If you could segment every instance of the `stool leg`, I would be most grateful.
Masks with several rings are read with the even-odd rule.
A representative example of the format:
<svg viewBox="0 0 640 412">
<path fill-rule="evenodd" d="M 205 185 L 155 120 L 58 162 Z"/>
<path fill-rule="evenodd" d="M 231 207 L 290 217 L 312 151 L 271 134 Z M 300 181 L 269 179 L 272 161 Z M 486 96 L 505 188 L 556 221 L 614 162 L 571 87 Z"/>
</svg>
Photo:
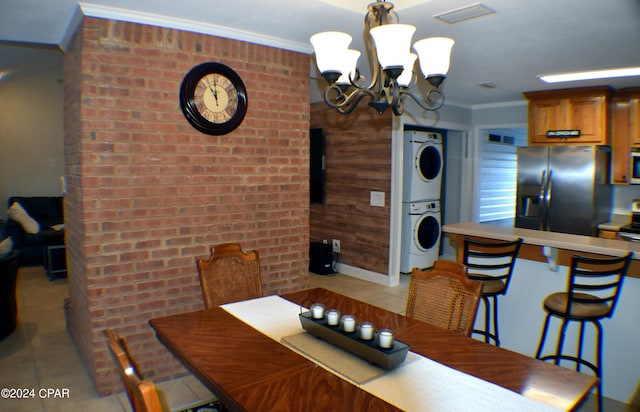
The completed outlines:
<svg viewBox="0 0 640 412">
<path fill-rule="evenodd" d="M 545 320 L 542 331 L 538 347 L 535 357 L 536 359 L 540 359 L 545 342 L 551 315 L 547 314 L 545 318 Z"/>
<path fill-rule="evenodd" d="M 577 357 L 578 359 L 582 359 L 583 338 L 584 338 L 584 321 L 580 321 L 580 326 L 578 343 L 577 350 Z M 581 362 L 576 362 L 576 371 L 580 372 L 581 370 L 581 366 L 582 366 Z"/>
<path fill-rule="evenodd" d="M 597 387 L 598 394 L 597 400 L 598 412 L 601 412 L 603 407 L 602 402 L 602 386 L 603 388 L 602 379 L 602 344 L 603 332 L 602 327 L 599 321 L 596 320 L 592 322 L 595 324 L 597 331 L 597 337 L 596 360 L 596 374 L 599 379 Z"/>
<path fill-rule="evenodd" d="M 494 332 L 495 330 L 494 338 L 496 346 L 500 346 L 499 332 L 498 317 L 498 300 L 496 295 L 495 294 L 492 298 L 493 302 L 493 314 Z"/>
<path fill-rule="evenodd" d="M 491 328 L 490 319 L 491 319 L 490 314 L 490 304 L 489 300 L 486 296 L 482 296 L 482 299 L 484 303 L 485 309 L 485 322 L 484 326 L 485 334 L 485 343 L 489 343 L 490 333 L 490 326 Z"/>
<path fill-rule="evenodd" d="M 560 357 L 558 356 L 562 355 L 563 351 L 563 347 L 566 333 L 566 331 L 568 324 L 568 320 L 565 318 L 563 318 L 560 335 L 559 336 L 555 354 L 556 356 L 554 364 L 559 365 L 560 361 Z"/>
</svg>

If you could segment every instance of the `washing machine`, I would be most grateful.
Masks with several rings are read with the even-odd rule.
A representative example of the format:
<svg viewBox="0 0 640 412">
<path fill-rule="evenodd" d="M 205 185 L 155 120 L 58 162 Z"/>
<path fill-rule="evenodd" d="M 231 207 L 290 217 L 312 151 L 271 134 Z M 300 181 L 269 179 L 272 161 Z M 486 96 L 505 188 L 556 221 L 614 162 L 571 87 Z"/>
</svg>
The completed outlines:
<svg viewBox="0 0 640 412">
<path fill-rule="evenodd" d="M 441 199 L 441 189 L 443 168 L 444 164 L 443 157 L 443 138 L 441 133 L 420 131 L 405 131 L 404 136 L 404 158 L 403 185 L 403 202 L 412 202 L 428 200 Z"/>
<path fill-rule="evenodd" d="M 403 219 L 401 241 L 401 252 L 400 273 L 410 273 L 414 267 L 423 268 L 430 268 L 438 258 L 441 235 L 441 218 L 440 201 L 429 201 L 427 202 L 415 202 L 403 203 Z"/>
</svg>

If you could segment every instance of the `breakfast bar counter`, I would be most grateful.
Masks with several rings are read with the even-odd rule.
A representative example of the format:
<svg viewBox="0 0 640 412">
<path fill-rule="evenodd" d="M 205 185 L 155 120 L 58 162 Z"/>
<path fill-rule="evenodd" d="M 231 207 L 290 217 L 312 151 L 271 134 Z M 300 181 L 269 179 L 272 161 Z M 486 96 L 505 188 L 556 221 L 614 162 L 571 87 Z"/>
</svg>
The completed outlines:
<svg viewBox="0 0 640 412">
<path fill-rule="evenodd" d="M 640 278 L 640 243 L 636 242 L 554 232 L 550 232 L 479 223 L 461 222 L 463 223 L 445 224 L 442 229 L 456 245 L 459 261 L 461 261 L 462 245 L 462 240 L 465 236 L 490 240 L 513 240 L 517 238 L 523 238 L 523 244 L 519 254 L 519 258 L 544 262 L 550 261 L 548 255 L 552 256 L 556 264 L 568 266 L 572 255 L 577 254 L 588 256 L 622 256 L 630 252 L 634 252 L 632 264 L 627 276 Z"/>
</svg>

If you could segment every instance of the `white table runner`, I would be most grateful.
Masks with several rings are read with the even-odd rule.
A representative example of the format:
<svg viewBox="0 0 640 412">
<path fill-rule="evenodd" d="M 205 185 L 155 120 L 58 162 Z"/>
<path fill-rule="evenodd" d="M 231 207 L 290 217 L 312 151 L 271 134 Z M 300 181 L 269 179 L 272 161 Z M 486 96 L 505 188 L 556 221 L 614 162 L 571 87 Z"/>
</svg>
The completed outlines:
<svg viewBox="0 0 640 412">
<path fill-rule="evenodd" d="M 419 359 L 399 368 L 389 371 L 381 376 L 358 386 L 362 389 L 406 411 L 444 412 L 505 411 L 534 412 L 556 412 L 561 410 L 547 404 L 523 396 L 494 384 L 453 369 L 417 354 L 411 353 Z M 278 296 L 268 296 L 252 300 L 223 305 L 223 309 L 267 336 L 279 342 L 284 337 L 298 333 L 303 330 L 298 317 L 300 306 Z M 335 351 L 343 351 L 336 347 Z"/>
</svg>

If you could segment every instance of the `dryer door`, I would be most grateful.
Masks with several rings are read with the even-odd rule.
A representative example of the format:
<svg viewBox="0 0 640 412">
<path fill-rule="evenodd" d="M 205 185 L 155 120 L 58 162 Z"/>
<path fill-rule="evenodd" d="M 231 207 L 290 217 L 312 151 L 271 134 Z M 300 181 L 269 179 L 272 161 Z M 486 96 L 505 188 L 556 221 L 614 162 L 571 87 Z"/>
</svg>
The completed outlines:
<svg viewBox="0 0 640 412">
<path fill-rule="evenodd" d="M 427 212 L 419 217 L 414 228 L 414 243 L 419 250 L 424 252 L 428 251 L 437 245 L 439 241 L 441 232 L 440 224 L 439 220 L 434 213 Z"/>
<path fill-rule="evenodd" d="M 439 177 L 443 167 L 443 163 L 441 146 L 434 144 L 431 142 L 424 142 L 419 148 L 416 154 L 414 165 L 418 176 L 425 182 L 429 182 Z"/>
</svg>

